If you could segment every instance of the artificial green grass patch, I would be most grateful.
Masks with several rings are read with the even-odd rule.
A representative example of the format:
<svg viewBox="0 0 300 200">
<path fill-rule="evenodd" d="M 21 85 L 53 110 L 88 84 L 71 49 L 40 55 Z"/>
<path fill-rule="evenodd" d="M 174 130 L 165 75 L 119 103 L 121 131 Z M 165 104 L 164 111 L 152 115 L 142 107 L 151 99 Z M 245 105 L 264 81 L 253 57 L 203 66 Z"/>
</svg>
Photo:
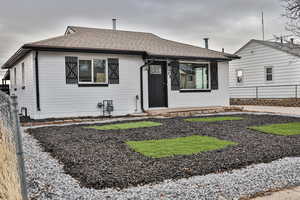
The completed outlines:
<svg viewBox="0 0 300 200">
<path fill-rule="evenodd" d="M 99 130 L 118 130 L 127 129 L 140 128 L 151 127 L 163 125 L 161 123 L 149 121 L 139 121 L 141 122 L 136 122 L 122 123 L 110 124 L 106 125 L 94 126 L 89 126 L 86 128 L 91 128 Z"/>
<path fill-rule="evenodd" d="M 291 123 L 273 124 L 269 125 L 257 126 L 248 127 L 251 129 L 266 133 L 278 135 L 288 136 L 291 135 L 296 135 L 300 134 L 300 122 L 293 122 Z"/>
<path fill-rule="evenodd" d="M 204 136 L 189 136 L 187 137 L 182 137 L 171 139 L 152 140 L 140 141 L 130 141 L 126 142 L 133 150 L 142 154 L 149 157 L 156 158 L 167 157 L 177 155 L 189 155 L 198 153 L 203 152 L 221 149 L 228 146 L 235 145 L 236 143 L 230 141 L 220 140 L 216 138 L 212 137 Z"/>
<path fill-rule="evenodd" d="M 225 121 L 229 120 L 227 121 L 234 120 L 241 120 L 244 118 L 240 117 L 227 116 L 224 116 L 220 117 L 213 117 L 197 118 L 191 118 L 185 119 L 185 121 L 192 122 L 212 122 Z"/>
</svg>

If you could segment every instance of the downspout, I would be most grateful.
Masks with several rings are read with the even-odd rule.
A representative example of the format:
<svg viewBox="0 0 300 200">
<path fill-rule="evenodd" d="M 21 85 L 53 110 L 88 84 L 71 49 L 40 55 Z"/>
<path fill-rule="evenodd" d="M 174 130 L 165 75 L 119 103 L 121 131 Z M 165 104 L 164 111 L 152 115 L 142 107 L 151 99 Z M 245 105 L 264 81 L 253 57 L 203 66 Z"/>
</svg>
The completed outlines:
<svg viewBox="0 0 300 200">
<path fill-rule="evenodd" d="M 144 105 L 144 98 L 143 83 L 143 68 L 148 65 L 151 64 L 152 61 L 148 62 L 145 61 L 145 64 L 141 66 L 140 67 L 140 91 L 141 95 L 140 93 L 141 97 L 141 108 L 142 112 L 145 112 Z"/>
<path fill-rule="evenodd" d="M 35 70 L 36 86 L 36 101 L 37 111 L 38 111 L 42 110 L 40 108 L 40 99 L 39 84 L 39 67 L 38 63 L 39 65 L 38 60 L 38 51 L 35 51 Z"/>
<path fill-rule="evenodd" d="M 147 64 L 146 62 L 144 65 L 140 66 L 140 91 L 141 95 L 140 93 L 141 97 L 140 96 L 141 100 L 141 109 L 144 114 L 145 110 L 144 107 L 144 103 L 143 88 L 143 69 Z"/>
</svg>

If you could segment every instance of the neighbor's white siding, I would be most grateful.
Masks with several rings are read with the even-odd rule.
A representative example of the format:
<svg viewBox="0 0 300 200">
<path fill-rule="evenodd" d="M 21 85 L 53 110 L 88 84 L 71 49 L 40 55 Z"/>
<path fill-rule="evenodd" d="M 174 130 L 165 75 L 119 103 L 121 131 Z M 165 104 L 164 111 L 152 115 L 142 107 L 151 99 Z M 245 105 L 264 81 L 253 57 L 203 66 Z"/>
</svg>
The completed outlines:
<svg viewBox="0 0 300 200">
<path fill-rule="evenodd" d="M 267 86 L 267 87 L 258 87 L 258 97 L 263 98 L 278 98 L 295 97 L 296 86 L 275 86 L 278 85 L 294 85 L 300 83 L 300 58 L 279 50 L 254 42 L 253 42 L 237 53 L 242 58 L 231 62 L 230 63 L 230 71 L 229 76 L 230 84 L 230 97 L 235 98 L 256 98 L 256 88 L 253 86 Z M 265 80 L 265 66 L 273 66 L 273 81 L 270 82 Z M 236 81 L 236 70 L 241 69 L 243 70 L 243 83 L 239 85 Z M 298 95 L 300 91 L 300 86 L 298 89 Z"/>
<path fill-rule="evenodd" d="M 136 102 L 136 95 L 140 95 L 140 82 L 139 67 L 144 63 L 141 56 L 117 55 L 96 54 L 78 53 L 43 52 L 39 52 L 39 69 L 40 91 L 40 99 L 41 111 L 37 112 L 36 118 L 66 117 L 83 116 L 97 116 L 102 115 L 102 109 L 97 108 L 97 104 L 105 100 L 113 100 L 114 110 L 113 115 L 125 115 L 131 113 L 140 112 L 140 101 Z M 76 84 L 66 84 L 65 71 L 65 56 L 76 56 L 80 58 L 101 58 L 105 59 L 110 58 L 119 58 L 119 70 L 120 84 L 111 84 L 107 87 L 80 87 Z"/>
<path fill-rule="evenodd" d="M 18 103 L 19 111 L 21 112 L 20 108 L 24 107 L 28 109 L 28 114 L 32 117 L 34 116 L 35 112 L 35 107 L 36 103 L 35 98 L 35 94 L 34 73 L 34 68 L 33 53 L 31 52 L 28 54 L 14 66 L 10 69 L 10 94 L 15 94 L 18 98 Z M 25 83 L 23 86 L 22 81 L 22 63 L 24 63 L 24 72 Z M 14 75 L 14 70 L 16 67 L 16 78 Z M 26 88 L 21 88 L 24 86 Z M 16 80 L 16 85 L 15 82 L 15 78 Z"/>
</svg>

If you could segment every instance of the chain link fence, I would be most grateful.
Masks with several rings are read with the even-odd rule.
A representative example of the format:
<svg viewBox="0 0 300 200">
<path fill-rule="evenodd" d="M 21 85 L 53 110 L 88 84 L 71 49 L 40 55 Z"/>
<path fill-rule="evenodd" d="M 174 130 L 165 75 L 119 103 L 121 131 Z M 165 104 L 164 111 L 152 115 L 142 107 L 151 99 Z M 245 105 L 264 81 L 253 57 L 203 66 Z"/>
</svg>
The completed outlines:
<svg viewBox="0 0 300 200">
<path fill-rule="evenodd" d="M 0 199 L 12 200 L 16 200 L 20 199 L 27 200 L 27 192 L 26 187 L 23 154 L 21 135 L 20 124 L 18 114 L 17 96 L 9 96 L 0 90 L 0 164 Z"/>
</svg>

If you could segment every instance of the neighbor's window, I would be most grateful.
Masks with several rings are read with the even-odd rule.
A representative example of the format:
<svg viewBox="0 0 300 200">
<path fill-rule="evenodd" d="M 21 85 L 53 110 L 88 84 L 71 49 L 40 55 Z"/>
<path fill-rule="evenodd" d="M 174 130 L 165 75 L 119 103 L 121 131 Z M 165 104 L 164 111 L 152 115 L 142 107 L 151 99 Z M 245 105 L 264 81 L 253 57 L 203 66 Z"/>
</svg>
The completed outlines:
<svg viewBox="0 0 300 200">
<path fill-rule="evenodd" d="M 183 89 L 209 89 L 209 65 L 207 64 L 193 63 L 180 63 L 180 88 Z"/>
<path fill-rule="evenodd" d="M 94 59 L 92 60 L 79 60 L 79 82 L 88 83 L 106 83 L 107 81 L 107 73 L 106 60 L 100 59 Z"/>
<path fill-rule="evenodd" d="M 25 65 L 23 62 L 21 67 L 22 77 L 22 86 L 25 86 Z"/>
<path fill-rule="evenodd" d="M 273 79 L 273 67 L 265 67 L 265 69 L 266 81 L 272 81 Z"/>
<path fill-rule="evenodd" d="M 236 77 L 237 83 L 242 83 L 243 81 L 243 70 L 237 70 L 236 73 Z"/>
</svg>

